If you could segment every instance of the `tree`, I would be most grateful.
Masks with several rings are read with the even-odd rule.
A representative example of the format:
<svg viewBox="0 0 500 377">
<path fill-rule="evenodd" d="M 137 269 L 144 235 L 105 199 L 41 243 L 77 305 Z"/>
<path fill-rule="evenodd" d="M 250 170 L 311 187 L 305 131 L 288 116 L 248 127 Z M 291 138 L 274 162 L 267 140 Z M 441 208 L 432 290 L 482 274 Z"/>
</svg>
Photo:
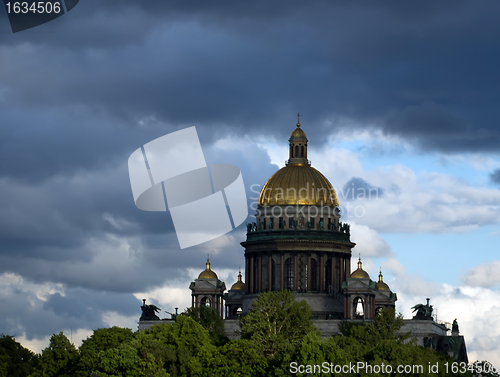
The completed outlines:
<svg viewBox="0 0 500 377">
<path fill-rule="evenodd" d="M 218 312 L 214 309 L 210 307 L 206 306 L 200 306 L 198 307 L 192 307 L 186 309 L 185 314 L 196 322 L 203 326 L 207 330 L 208 330 L 211 337 L 216 344 L 224 343 L 227 339 L 224 333 L 224 323 L 221 317 Z"/>
<path fill-rule="evenodd" d="M 49 346 L 43 350 L 41 356 L 36 363 L 35 370 L 29 377 L 67 377 L 74 376 L 75 370 L 79 355 L 76 348 L 62 332 L 57 335 L 55 334 L 51 337 Z"/>
<path fill-rule="evenodd" d="M 0 377 L 23 377 L 28 376 L 32 369 L 33 362 L 37 359 L 34 353 L 28 349 L 24 348 L 21 344 L 15 341 L 14 337 L 2 334 L 0 336 Z"/>
<path fill-rule="evenodd" d="M 290 290 L 273 292 L 262 293 L 253 301 L 251 311 L 241 319 L 242 338 L 250 339 L 261 346 L 263 355 L 273 357 L 279 350 L 287 347 L 287 345 L 299 342 L 306 334 L 317 331 L 310 318 L 312 312 L 308 304 L 304 301 L 295 301 L 294 295 Z"/>
<path fill-rule="evenodd" d="M 499 373 L 491 363 L 485 360 L 483 361 L 479 361 L 477 360 L 469 365 L 469 366 L 472 371 L 472 376 L 475 377 L 499 377 Z"/>
<path fill-rule="evenodd" d="M 104 353 L 108 352 L 108 356 L 117 349 L 123 344 L 129 342 L 134 336 L 132 330 L 115 327 L 94 330 L 93 334 L 83 342 L 79 349 L 80 353 L 80 359 L 78 365 L 76 376 L 85 377 L 98 370 Z"/>
</svg>

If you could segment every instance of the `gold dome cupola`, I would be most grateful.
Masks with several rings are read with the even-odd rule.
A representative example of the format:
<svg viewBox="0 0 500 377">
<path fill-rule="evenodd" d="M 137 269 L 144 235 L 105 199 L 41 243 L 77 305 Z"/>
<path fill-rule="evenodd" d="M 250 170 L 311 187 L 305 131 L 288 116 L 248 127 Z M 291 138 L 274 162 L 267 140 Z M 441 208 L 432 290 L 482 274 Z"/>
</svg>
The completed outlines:
<svg viewBox="0 0 500 377">
<path fill-rule="evenodd" d="M 292 132 L 289 141 L 289 158 L 285 166 L 276 172 L 266 183 L 261 191 L 258 201 L 258 206 L 293 205 L 305 205 L 328 206 L 330 207 L 339 206 L 337 195 L 332 185 L 324 175 L 313 167 L 307 158 L 307 144 L 308 140 L 305 133 L 301 127 L 300 121 L 298 121 L 295 128 Z"/>
<path fill-rule="evenodd" d="M 242 280 L 242 276 L 241 271 L 240 269 L 238 276 L 238 281 L 232 285 L 231 290 L 245 290 L 245 284 Z"/>
<path fill-rule="evenodd" d="M 209 258 L 207 258 L 206 267 L 206 269 L 200 273 L 198 279 L 218 279 L 217 274 L 211 270 Z"/>
<path fill-rule="evenodd" d="M 379 279 L 376 285 L 376 288 L 379 290 L 390 290 L 389 286 L 383 281 L 383 276 L 381 271 L 380 269 L 379 278 Z"/>
<path fill-rule="evenodd" d="M 300 113 L 298 113 L 298 121 L 296 125 L 297 128 L 292 131 L 289 141 L 289 159 L 286 165 L 310 165 L 310 163 L 307 159 L 307 144 L 308 140 L 305 132 L 301 129 L 300 118 Z"/>
<path fill-rule="evenodd" d="M 360 256 L 357 264 L 358 266 L 358 268 L 351 274 L 350 278 L 365 279 L 370 279 L 369 274 L 365 271 L 363 270 L 362 266 L 362 262 Z"/>
</svg>

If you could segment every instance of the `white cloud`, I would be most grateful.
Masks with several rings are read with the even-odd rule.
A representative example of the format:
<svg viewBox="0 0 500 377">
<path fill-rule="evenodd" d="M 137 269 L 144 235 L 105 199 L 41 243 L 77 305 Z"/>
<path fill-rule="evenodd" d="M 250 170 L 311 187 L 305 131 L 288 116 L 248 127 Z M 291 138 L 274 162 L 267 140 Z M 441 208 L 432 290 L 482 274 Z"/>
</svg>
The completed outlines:
<svg viewBox="0 0 500 377">
<path fill-rule="evenodd" d="M 466 285 L 478 287 L 493 287 L 500 284 L 500 261 L 496 260 L 491 262 L 478 265 L 473 267 L 466 272 L 460 279 L 461 282 Z"/>
<path fill-rule="evenodd" d="M 360 225 L 353 222 L 350 223 L 351 241 L 357 244 L 353 251 L 353 255 L 361 254 L 362 260 L 366 257 L 379 257 L 392 255 L 392 248 L 386 241 L 381 238 L 377 231 L 365 225 Z"/>
</svg>

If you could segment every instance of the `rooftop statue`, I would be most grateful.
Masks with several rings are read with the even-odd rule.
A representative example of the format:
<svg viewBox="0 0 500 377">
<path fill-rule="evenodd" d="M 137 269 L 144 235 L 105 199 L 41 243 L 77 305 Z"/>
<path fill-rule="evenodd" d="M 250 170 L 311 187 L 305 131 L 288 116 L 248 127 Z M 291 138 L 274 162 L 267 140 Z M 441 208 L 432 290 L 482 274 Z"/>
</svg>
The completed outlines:
<svg viewBox="0 0 500 377">
<path fill-rule="evenodd" d="M 428 297 L 427 299 L 427 303 L 426 305 L 422 304 L 418 304 L 413 307 L 412 306 L 413 312 L 417 311 L 413 319 L 418 320 L 433 320 L 432 316 L 433 306 L 429 304 L 430 299 Z"/>
<path fill-rule="evenodd" d="M 141 306 L 142 314 L 139 321 L 161 320 L 160 319 L 160 318 L 155 314 L 161 310 L 161 309 L 154 305 L 146 305 L 146 299 L 143 299 L 143 305 Z"/>
</svg>

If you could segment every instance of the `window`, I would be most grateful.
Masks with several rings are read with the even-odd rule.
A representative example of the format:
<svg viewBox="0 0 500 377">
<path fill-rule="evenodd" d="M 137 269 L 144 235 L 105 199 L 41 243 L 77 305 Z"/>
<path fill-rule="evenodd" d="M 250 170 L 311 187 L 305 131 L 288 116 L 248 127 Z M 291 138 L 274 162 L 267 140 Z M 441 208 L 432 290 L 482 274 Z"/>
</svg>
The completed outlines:
<svg viewBox="0 0 500 377">
<path fill-rule="evenodd" d="M 211 299 L 208 297 L 203 297 L 201 301 L 201 306 L 204 306 L 211 307 Z"/>
<path fill-rule="evenodd" d="M 360 297 L 356 297 L 353 302 L 353 309 L 354 316 L 360 318 L 364 317 L 364 303 L 362 298 Z"/>
<path fill-rule="evenodd" d="M 297 146 L 299 145 L 295 146 L 295 157 L 298 157 L 299 155 L 299 146 Z"/>
<path fill-rule="evenodd" d="M 316 260 L 317 259 L 311 258 L 311 287 L 309 287 L 309 290 L 313 291 L 317 291 L 318 289 L 318 264 Z"/>
<path fill-rule="evenodd" d="M 325 282 L 326 282 L 325 286 L 328 291 L 329 287 L 329 286 L 333 285 L 331 277 L 332 277 L 332 260 L 330 259 L 328 259 L 325 264 Z"/>
<path fill-rule="evenodd" d="M 301 149 L 301 157 L 305 157 L 304 154 L 304 146 L 302 146 Z"/>
<path fill-rule="evenodd" d="M 285 289 L 294 290 L 294 259 L 295 258 L 291 257 L 286 259 L 284 269 L 285 275 L 284 277 Z"/>
</svg>

